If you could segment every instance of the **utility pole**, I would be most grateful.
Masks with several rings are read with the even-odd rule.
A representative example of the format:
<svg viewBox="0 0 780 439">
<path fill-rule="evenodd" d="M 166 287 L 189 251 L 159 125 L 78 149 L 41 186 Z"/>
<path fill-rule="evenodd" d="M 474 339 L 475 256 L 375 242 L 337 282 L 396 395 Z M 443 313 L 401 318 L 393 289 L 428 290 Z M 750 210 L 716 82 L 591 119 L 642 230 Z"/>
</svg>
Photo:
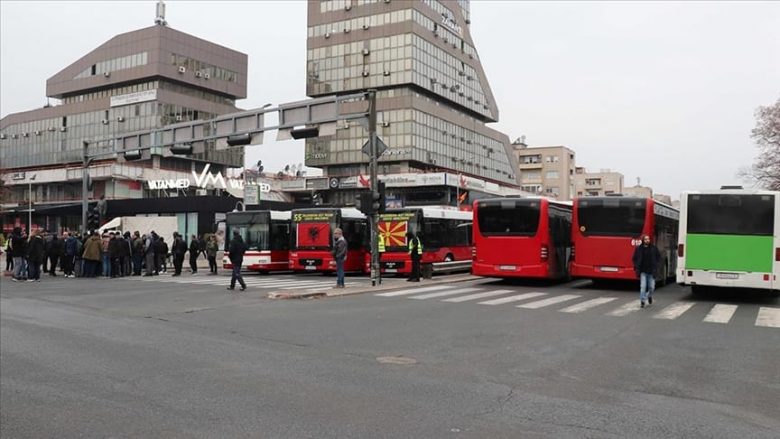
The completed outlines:
<svg viewBox="0 0 780 439">
<path fill-rule="evenodd" d="M 88 150 L 89 142 L 85 140 L 82 142 L 83 148 L 82 161 L 82 232 L 83 236 L 86 236 L 88 229 L 87 219 L 88 201 L 88 168 L 90 160 L 88 156 Z"/>
<path fill-rule="evenodd" d="M 376 90 L 372 89 L 368 91 L 369 110 L 368 119 L 368 125 L 370 149 L 370 183 L 372 192 L 372 199 L 379 200 L 377 141 L 377 123 Z M 369 219 L 371 227 L 370 239 L 371 259 L 370 273 L 372 286 L 376 286 L 380 281 L 379 276 L 380 271 L 379 264 L 378 241 L 378 209 L 373 209 Z"/>
</svg>

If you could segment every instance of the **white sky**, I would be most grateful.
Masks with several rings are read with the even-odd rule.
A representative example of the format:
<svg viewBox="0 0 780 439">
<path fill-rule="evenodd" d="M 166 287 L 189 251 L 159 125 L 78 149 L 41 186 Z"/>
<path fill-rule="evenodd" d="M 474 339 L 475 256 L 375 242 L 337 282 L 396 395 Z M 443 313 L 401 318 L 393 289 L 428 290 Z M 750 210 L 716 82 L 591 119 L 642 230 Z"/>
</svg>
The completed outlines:
<svg viewBox="0 0 780 439">
<path fill-rule="evenodd" d="M 756 150 L 748 135 L 754 124 L 753 112 L 757 106 L 772 104 L 780 95 L 780 2 L 624 2 L 540 2 L 472 1 L 471 31 L 500 110 L 500 122 L 492 126 L 514 139 L 524 133 L 530 146 L 565 145 L 577 151 L 577 164 L 593 170 L 610 167 L 623 173 L 629 186 L 639 177 L 658 192 L 676 195 L 684 189 L 711 188 L 736 181 L 735 172 L 751 163 Z M 17 2 L 1 0 L 0 5 L 0 116 L 43 106 L 46 79 L 113 36 L 153 24 L 156 1 Z M 248 98 L 237 103 L 241 108 L 255 108 L 269 102 L 276 104 L 305 98 L 306 3 L 301 1 L 167 1 L 167 19 L 171 27 L 249 54 Z M 263 159 L 267 171 L 281 169 L 285 164 L 303 162 L 303 142 L 268 143 L 247 149 L 247 164 Z"/>
</svg>

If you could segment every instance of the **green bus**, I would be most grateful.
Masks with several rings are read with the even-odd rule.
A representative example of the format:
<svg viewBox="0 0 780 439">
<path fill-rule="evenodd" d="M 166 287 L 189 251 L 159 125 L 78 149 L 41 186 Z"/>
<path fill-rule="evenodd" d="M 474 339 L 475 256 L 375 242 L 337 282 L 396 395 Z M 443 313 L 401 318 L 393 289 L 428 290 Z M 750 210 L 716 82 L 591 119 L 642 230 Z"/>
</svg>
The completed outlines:
<svg viewBox="0 0 780 439">
<path fill-rule="evenodd" d="M 682 193 L 680 201 L 680 218 L 678 248 L 677 282 L 682 285 L 690 285 L 695 294 L 705 287 L 753 288 L 773 291 L 775 295 L 780 289 L 780 191 L 745 190 L 738 186 L 711 191 L 692 191 Z"/>
</svg>

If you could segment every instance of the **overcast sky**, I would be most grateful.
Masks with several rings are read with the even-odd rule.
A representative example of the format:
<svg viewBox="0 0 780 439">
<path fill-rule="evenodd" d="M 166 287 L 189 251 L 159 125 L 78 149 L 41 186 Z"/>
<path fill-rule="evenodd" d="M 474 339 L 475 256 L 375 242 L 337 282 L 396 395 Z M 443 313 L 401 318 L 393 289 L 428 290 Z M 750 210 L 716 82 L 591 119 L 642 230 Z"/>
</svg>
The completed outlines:
<svg viewBox="0 0 780 439">
<path fill-rule="evenodd" d="M 472 35 L 500 109 L 500 122 L 492 126 L 515 138 L 526 134 L 529 146 L 565 145 L 577 151 L 577 165 L 590 169 L 611 168 L 624 173 L 627 185 L 634 185 L 637 177 L 658 192 L 677 195 L 681 190 L 711 188 L 735 182 L 738 169 L 750 165 L 757 150 L 749 138 L 755 107 L 773 103 L 780 95 L 780 2 L 646 2 L 540 2 L 472 1 Z M 152 25 L 156 1 L 18 2 L 0 1 L 0 115 L 42 107 L 45 102 L 45 80 L 116 34 Z M 249 54 L 248 98 L 237 103 L 241 108 L 254 108 L 270 102 L 276 104 L 305 98 L 306 3 L 301 1 L 219 1 L 167 1 L 167 20 L 171 27 Z M 302 142 L 269 143 L 248 149 L 247 164 L 262 158 L 268 171 L 303 161 Z"/>
</svg>

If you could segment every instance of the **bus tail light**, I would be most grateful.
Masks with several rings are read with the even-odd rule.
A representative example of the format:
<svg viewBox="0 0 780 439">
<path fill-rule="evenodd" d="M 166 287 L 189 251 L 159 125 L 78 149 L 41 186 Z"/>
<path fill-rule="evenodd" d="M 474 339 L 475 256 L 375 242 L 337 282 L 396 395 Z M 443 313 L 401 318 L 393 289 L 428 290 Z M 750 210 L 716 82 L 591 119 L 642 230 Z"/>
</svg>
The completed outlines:
<svg viewBox="0 0 780 439">
<path fill-rule="evenodd" d="M 547 261 L 549 256 L 549 249 L 547 245 L 542 245 L 540 254 L 542 262 L 543 261 Z"/>
<path fill-rule="evenodd" d="M 765 281 L 769 281 L 770 279 L 770 275 L 768 274 L 764 274 L 763 276 L 763 280 Z"/>
<path fill-rule="evenodd" d="M 684 244 L 680 243 L 678 246 L 677 253 L 678 257 L 684 257 Z"/>
<path fill-rule="evenodd" d="M 572 262 L 573 261 L 575 260 L 575 246 L 573 243 L 571 246 L 571 252 L 570 256 Z"/>
<path fill-rule="evenodd" d="M 473 246 L 471 251 L 472 259 L 472 260 L 476 261 L 477 257 L 477 251 L 475 246 Z"/>
<path fill-rule="evenodd" d="M 775 255 L 775 260 L 776 262 L 780 262 L 780 248 L 776 248 Z"/>
</svg>

